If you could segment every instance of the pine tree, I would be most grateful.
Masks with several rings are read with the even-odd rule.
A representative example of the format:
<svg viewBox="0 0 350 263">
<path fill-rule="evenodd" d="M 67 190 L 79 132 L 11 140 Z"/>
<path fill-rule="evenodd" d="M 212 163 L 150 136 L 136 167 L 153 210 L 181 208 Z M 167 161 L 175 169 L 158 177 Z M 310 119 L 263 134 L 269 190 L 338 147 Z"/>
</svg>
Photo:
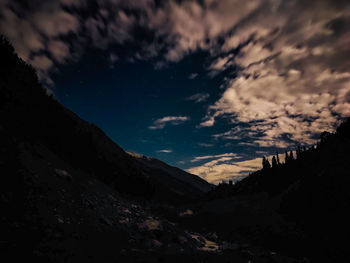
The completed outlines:
<svg viewBox="0 0 350 263">
<path fill-rule="evenodd" d="M 266 161 L 265 155 L 264 157 L 263 155 L 262 161 L 262 165 L 263 169 L 265 169 Z"/>
<path fill-rule="evenodd" d="M 280 165 L 280 163 L 278 151 L 276 151 L 276 157 L 277 165 Z"/>
<path fill-rule="evenodd" d="M 275 156 L 273 156 L 272 159 L 272 166 L 273 168 L 277 167 L 277 161 Z"/>
<path fill-rule="evenodd" d="M 300 146 L 298 146 L 296 152 L 296 159 L 300 159 L 301 157 L 301 155 L 302 151 Z"/>
<path fill-rule="evenodd" d="M 263 157 L 262 161 L 263 169 L 267 169 L 271 168 L 271 165 L 267 158 L 264 156 Z"/>
<path fill-rule="evenodd" d="M 290 160 L 294 160 L 294 158 L 293 151 L 290 151 L 289 158 Z"/>
<path fill-rule="evenodd" d="M 269 161 L 268 160 L 267 158 L 266 160 L 266 167 L 267 169 L 271 168 L 271 165 Z"/>
</svg>

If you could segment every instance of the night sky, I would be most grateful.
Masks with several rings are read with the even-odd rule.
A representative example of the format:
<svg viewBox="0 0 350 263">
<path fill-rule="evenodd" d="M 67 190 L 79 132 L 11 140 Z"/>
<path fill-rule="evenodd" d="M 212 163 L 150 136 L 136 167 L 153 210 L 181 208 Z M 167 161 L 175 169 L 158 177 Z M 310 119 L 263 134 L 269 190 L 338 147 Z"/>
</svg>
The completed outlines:
<svg viewBox="0 0 350 263">
<path fill-rule="evenodd" d="M 127 151 L 154 157 L 196 174 L 213 183 L 231 179 L 236 180 L 261 166 L 261 156 L 294 149 L 295 145 L 313 145 L 322 131 L 331 131 L 345 117 L 350 116 L 350 5 L 349 1 L 235 0 L 167 1 L 145 0 L 82 0 L 24 1 L 0 0 L 0 32 L 10 39 L 20 57 L 35 67 L 44 86 L 61 103 L 86 120 L 99 126 L 117 143 Z"/>
</svg>

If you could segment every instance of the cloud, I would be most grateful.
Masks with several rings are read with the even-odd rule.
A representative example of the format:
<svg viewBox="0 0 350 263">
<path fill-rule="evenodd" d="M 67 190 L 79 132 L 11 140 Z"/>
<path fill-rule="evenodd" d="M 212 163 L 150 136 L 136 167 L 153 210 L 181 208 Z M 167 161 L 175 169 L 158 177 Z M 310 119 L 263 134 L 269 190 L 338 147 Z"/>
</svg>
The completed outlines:
<svg viewBox="0 0 350 263">
<path fill-rule="evenodd" d="M 235 57 L 231 54 L 228 55 L 223 57 L 219 57 L 214 60 L 207 69 L 210 71 L 210 75 L 213 76 L 218 75 L 216 74 L 220 72 L 225 70 L 234 64 L 233 61 L 233 57 Z"/>
<path fill-rule="evenodd" d="M 62 63 L 68 58 L 70 53 L 69 49 L 69 45 L 62 41 L 58 40 L 50 40 L 48 44 L 48 49 L 54 59 L 61 63 Z"/>
<path fill-rule="evenodd" d="M 49 74 L 55 67 L 55 63 L 63 63 L 70 58 L 70 51 L 69 44 L 59 39 L 70 34 L 75 34 L 79 31 L 80 25 L 79 20 L 74 16 L 62 8 L 59 1 L 51 1 L 46 3 L 37 1 L 32 1 L 25 3 L 21 3 L 14 1 L 5 0 L 1 2 L 0 15 L 0 31 L 11 41 L 20 57 L 27 62 L 31 64 L 38 70 L 38 74 L 42 82 L 50 87 L 53 84 Z"/>
<path fill-rule="evenodd" d="M 190 173 L 197 175 L 211 183 L 216 184 L 225 181 L 231 180 L 234 182 L 241 180 L 246 177 L 251 173 L 256 171 L 262 168 L 262 157 L 241 161 L 234 160 L 239 156 L 235 154 L 225 156 L 224 154 L 221 155 L 213 156 L 215 159 L 198 166 L 193 167 L 187 170 Z M 256 154 L 260 154 L 268 159 L 271 164 L 273 155 L 266 156 L 266 152 L 256 151 Z M 293 151 L 294 156 L 297 154 Z M 280 154 L 280 159 L 283 159 Z"/>
<path fill-rule="evenodd" d="M 190 100 L 196 102 L 194 103 L 198 103 L 206 101 L 210 96 L 210 94 L 208 93 L 198 93 L 196 94 L 195 94 L 187 98 L 186 99 L 186 100 Z"/>
<path fill-rule="evenodd" d="M 159 150 L 156 152 L 161 153 L 172 153 L 173 151 L 169 149 L 162 149 L 164 150 Z"/>
<path fill-rule="evenodd" d="M 203 147 L 213 147 L 214 145 L 215 144 L 207 143 L 196 143 L 200 146 Z"/>
<path fill-rule="evenodd" d="M 236 158 L 237 156 L 237 154 L 233 153 L 223 153 L 225 154 L 214 155 L 200 156 L 196 157 L 190 161 L 193 162 L 197 162 L 201 160 L 212 159 L 222 158 L 227 157 L 231 157 L 228 159 Z"/>
<path fill-rule="evenodd" d="M 234 161 L 235 154 L 231 157 L 221 157 L 218 154 L 217 159 L 207 162 L 202 165 L 191 168 L 187 170 L 190 173 L 197 175 L 211 183 L 216 184 L 221 182 L 230 180 L 237 181 L 242 179 L 248 175 L 248 174 L 261 168 L 261 158 L 257 158 L 249 160 L 243 161 Z M 267 158 L 271 159 L 271 155 Z"/>
<path fill-rule="evenodd" d="M 150 20 L 151 28 L 156 29 L 156 35 L 164 38 L 167 44 L 167 50 L 164 56 L 166 60 L 175 62 L 180 60 L 186 55 L 200 49 L 205 50 L 209 50 L 219 37 L 227 33 L 243 18 L 255 10 L 259 6 L 260 1 L 255 0 L 247 2 L 238 0 L 234 1 L 228 0 L 215 1 L 207 0 L 200 4 L 195 1 L 183 1 L 179 3 L 175 1 L 169 1 L 161 10 L 157 10 Z"/>
<path fill-rule="evenodd" d="M 190 120 L 190 118 L 186 116 L 168 116 L 166 117 L 165 117 L 155 120 L 151 126 L 149 126 L 149 129 L 154 130 L 158 129 L 162 129 L 164 128 L 166 124 L 177 125 L 178 125 L 186 121 Z"/>
<path fill-rule="evenodd" d="M 278 5 L 274 8 L 260 8 L 255 15 L 244 21 L 237 27 L 232 35 L 225 40 L 221 50 L 227 51 L 238 48 L 237 54 L 224 54 L 215 59 L 208 69 L 214 71 L 223 71 L 233 64 L 239 67 L 238 75 L 225 81 L 225 90 L 219 100 L 209 107 L 208 113 L 199 127 L 206 127 L 215 125 L 215 121 L 221 117 L 229 118 L 232 124 L 244 127 L 240 131 L 235 127 L 222 134 L 217 134 L 216 138 L 231 140 L 245 140 L 252 145 L 264 147 L 278 147 L 282 148 L 299 143 L 313 144 L 318 134 L 325 130 L 333 130 L 335 124 L 339 118 L 349 116 L 350 73 L 349 64 L 339 57 L 348 58 L 350 49 L 343 44 L 349 42 L 349 38 L 343 29 L 350 27 L 343 22 L 349 21 L 350 12 L 338 10 L 330 1 L 322 4 L 314 3 L 307 8 L 299 1 Z M 341 29 L 331 26 L 340 19 Z"/>
<path fill-rule="evenodd" d="M 45 71 L 51 68 L 53 64 L 53 63 L 50 59 L 43 55 L 42 56 L 38 55 L 40 56 L 36 56 L 31 60 L 31 64 L 36 68 L 40 70 Z"/>
<path fill-rule="evenodd" d="M 83 7 L 87 6 L 87 4 L 86 0 L 60 0 L 61 4 L 69 7 L 73 6 L 78 7 L 82 7 L 83 5 Z"/>
<path fill-rule="evenodd" d="M 346 1 L 301 1 L 254 0 L 250 1 L 239 0 L 167 1 L 142 0 L 138 1 L 116 0 L 75 1 L 69 0 L 37 1 L 19 1 L 2 0 L 0 4 L 0 31 L 8 37 L 21 57 L 37 69 L 40 79 L 48 86 L 52 85 L 51 74 L 63 64 L 78 60 L 88 48 L 102 49 L 120 59 L 124 56 L 115 52 L 113 47 L 127 45 L 136 50 L 126 54 L 128 61 L 151 60 L 158 67 L 179 61 L 188 55 L 203 50 L 208 56 L 209 65 L 205 67 L 211 77 L 225 71 L 225 77 L 222 81 L 223 91 L 218 100 L 210 106 L 199 127 L 210 127 L 223 117 L 233 126 L 242 126 L 245 132 L 237 134 L 235 128 L 229 128 L 226 134 L 216 137 L 224 140 L 243 139 L 242 143 L 264 147 L 286 147 L 297 142 L 312 144 L 318 134 L 324 130 L 332 130 L 335 123 L 340 119 L 350 115 L 350 4 Z M 169 120 L 165 117 L 154 122 L 149 129 L 162 129 L 167 124 L 177 125 L 187 120 L 175 119 Z M 207 100 L 209 93 L 198 93 L 188 98 L 198 103 Z M 106 56 L 106 63 L 112 63 L 116 60 Z M 86 11 L 87 6 L 92 3 L 96 8 Z M 188 77 L 192 79 L 198 76 L 194 72 Z M 140 35 L 148 35 L 143 40 Z"/>
<path fill-rule="evenodd" d="M 189 75 L 188 78 L 191 79 L 195 79 L 198 75 L 198 73 L 193 73 Z"/>
<path fill-rule="evenodd" d="M 38 28 L 40 32 L 44 34 L 48 37 L 55 37 L 61 35 L 65 35 L 71 32 L 76 32 L 80 26 L 77 18 L 65 11 L 64 11 L 57 6 L 49 11 L 35 13 L 32 19 L 32 23 Z"/>
<path fill-rule="evenodd" d="M 70 61 L 77 61 L 90 46 L 100 49 L 106 49 L 115 44 L 122 44 L 129 40 L 133 40 L 132 32 L 133 26 L 139 23 L 143 23 L 141 16 L 141 12 L 145 12 L 149 5 L 151 6 L 153 2 L 145 0 L 134 3 L 122 0 L 101 0 L 89 1 L 89 4 L 94 4 L 97 8 L 92 12 L 88 13 L 82 10 L 87 9 L 88 3 L 86 0 L 80 0 L 24 1 L 20 2 L 8 0 L 3 0 L 0 4 L 0 31 L 11 41 L 20 57 L 27 62 L 33 65 L 39 72 L 39 76 L 44 85 L 50 83 L 46 88 L 50 89 L 52 84 L 51 76 L 52 72 L 57 71 L 57 67 Z M 126 13 L 126 8 L 128 11 L 139 10 L 139 15 Z"/>
<path fill-rule="evenodd" d="M 114 68 L 115 63 L 119 60 L 119 58 L 116 54 L 112 53 L 110 53 L 109 58 L 109 62 L 110 68 Z"/>
</svg>

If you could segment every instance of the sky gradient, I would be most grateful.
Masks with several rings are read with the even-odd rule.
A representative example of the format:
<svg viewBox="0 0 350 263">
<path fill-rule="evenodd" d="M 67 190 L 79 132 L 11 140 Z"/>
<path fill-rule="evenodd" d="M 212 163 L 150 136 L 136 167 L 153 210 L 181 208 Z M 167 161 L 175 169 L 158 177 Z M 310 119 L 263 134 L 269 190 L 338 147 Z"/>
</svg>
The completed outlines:
<svg viewBox="0 0 350 263">
<path fill-rule="evenodd" d="M 350 115 L 350 5 L 348 1 L 244 0 L 159 1 L 153 0 L 93 0 L 15 1 L 1 0 L 0 5 L 0 31 L 12 42 L 21 58 L 35 67 L 45 88 L 63 104 L 83 118 L 99 126 L 117 143 L 128 151 L 155 157 L 196 174 L 213 183 L 231 179 L 236 180 L 261 166 L 261 157 L 292 149 L 298 144 L 312 145 L 324 130 L 332 131 L 341 119 Z"/>
</svg>

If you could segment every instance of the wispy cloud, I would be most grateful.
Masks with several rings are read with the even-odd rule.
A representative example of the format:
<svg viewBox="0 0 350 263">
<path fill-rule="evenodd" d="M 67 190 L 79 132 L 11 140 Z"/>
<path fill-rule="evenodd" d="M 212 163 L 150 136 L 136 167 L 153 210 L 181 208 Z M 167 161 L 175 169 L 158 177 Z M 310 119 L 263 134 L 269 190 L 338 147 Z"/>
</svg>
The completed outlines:
<svg viewBox="0 0 350 263">
<path fill-rule="evenodd" d="M 114 53 L 110 53 L 109 58 L 109 64 L 110 68 L 114 68 L 115 64 L 119 59 L 119 57 Z"/>
<path fill-rule="evenodd" d="M 178 125 L 186 121 L 190 120 L 190 118 L 186 116 L 168 116 L 166 117 L 165 117 L 155 120 L 151 126 L 149 126 L 149 129 L 154 130 L 158 129 L 162 129 L 164 128 L 166 124 L 177 125 Z"/>
<path fill-rule="evenodd" d="M 211 183 L 216 184 L 221 182 L 230 180 L 237 181 L 242 179 L 248 175 L 252 172 L 261 169 L 262 158 L 258 158 L 242 161 L 237 161 L 232 157 L 219 157 L 219 154 L 216 159 L 205 163 L 199 166 L 193 167 L 187 170 L 189 172 L 197 175 Z M 269 156 L 268 159 L 272 159 L 272 156 Z"/>
<path fill-rule="evenodd" d="M 286 141 L 286 138 L 280 139 L 267 138 L 265 132 L 266 131 L 264 127 L 259 127 L 259 123 L 255 124 L 251 125 L 245 125 L 245 127 L 238 125 L 226 132 L 212 135 L 216 139 L 231 141 L 235 141 L 239 145 L 254 147 L 269 147 L 286 148 L 292 145 L 296 144 L 291 140 Z M 256 125 L 255 127 L 252 125 Z"/>
<path fill-rule="evenodd" d="M 172 153 L 173 151 L 169 149 L 162 149 L 164 150 L 159 150 L 156 152 L 161 153 Z"/>
<path fill-rule="evenodd" d="M 192 96 L 186 98 L 186 100 L 190 100 L 195 102 L 198 103 L 206 101 L 210 96 L 210 94 L 208 93 L 197 93 L 193 95 L 190 95 Z"/>
<path fill-rule="evenodd" d="M 212 147 L 215 145 L 211 143 L 204 143 L 200 142 L 196 144 L 198 144 L 198 146 L 203 147 Z"/>
<path fill-rule="evenodd" d="M 225 154 L 212 155 L 202 156 L 198 156 L 192 159 L 191 162 L 197 162 L 203 160 L 210 159 L 214 159 L 226 157 L 231 157 L 228 159 L 232 159 L 237 157 L 237 154 L 233 153 L 223 153 Z"/>
</svg>

